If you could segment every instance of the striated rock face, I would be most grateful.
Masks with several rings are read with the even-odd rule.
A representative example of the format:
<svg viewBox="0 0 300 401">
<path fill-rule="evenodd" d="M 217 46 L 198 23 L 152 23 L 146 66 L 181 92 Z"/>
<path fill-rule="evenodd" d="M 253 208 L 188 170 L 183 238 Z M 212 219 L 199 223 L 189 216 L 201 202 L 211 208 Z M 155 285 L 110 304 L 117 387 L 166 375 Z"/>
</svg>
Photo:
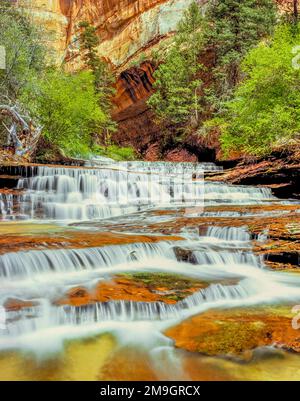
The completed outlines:
<svg viewBox="0 0 300 401">
<path fill-rule="evenodd" d="M 118 132 L 114 137 L 117 142 L 123 146 L 132 145 L 139 153 L 144 154 L 147 149 L 156 141 L 160 133 L 159 128 L 153 123 L 153 115 L 146 102 L 153 92 L 152 85 L 154 81 L 153 74 L 154 70 L 151 62 L 143 62 L 140 67 L 133 67 L 126 70 L 121 73 L 117 81 L 117 93 L 114 99 L 114 109 L 113 118 L 118 122 L 119 128 Z"/>
<path fill-rule="evenodd" d="M 80 66 L 77 25 L 81 21 L 86 20 L 96 27 L 101 42 L 99 46 L 99 55 L 104 58 L 121 73 L 117 82 L 117 94 L 114 100 L 115 108 L 113 114 L 115 119 L 119 124 L 119 130 L 115 140 L 122 146 L 131 145 L 139 152 L 144 155 L 149 147 L 156 142 L 159 135 L 159 128 L 154 125 L 152 113 L 147 106 L 146 101 L 152 93 L 153 75 L 153 66 L 148 62 L 144 63 L 139 67 L 130 67 L 130 60 L 139 58 L 142 53 L 148 54 L 153 46 L 173 33 L 184 11 L 193 0 L 19 0 L 33 15 L 35 20 L 51 32 L 51 44 L 56 52 L 58 62 L 66 61 L 67 68 L 74 70 Z M 157 159 L 158 155 L 151 157 Z"/>
<path fill-rule="evenodd" d="M 100 53 L 104 55 L 109 55 L 109 59 L 113 64 L 118 66 L 126 63 L 132 56 L 144 49 L 152 45 L 175 30 L 177 24 L 180 19 L 183 12 L 191 2 L 191 0 L 112 0 L 104 1 L 98 0 L 98 3 L 103 3 L 103 13 L 100 13 L 99 24 L 99 34 L 103 41 L 99 49 Z"/>
<path fill-rule="evenodd" d="M 175 31 L 178 22 L 181 18 L 184 11 L 191 4 L 192 0 L 16 0 L 18 4 L 22 5 L 33 14 L 35 20 L 53 33 L 51 43 L 62 58 L 66 57 L 69 61 L 75 59 L 78 54 L 78 45 L 76 41 L 78 30 L 77 26 L 80 21 L 85 20 L 96 26 L 101 43 L 99 47 L 99 54 L 118 67 L 125 66 L 129 59 L 158 42 Z M 293 0 L 275 0 L 281 9 L 293 9 Z M 209 0 L 198 0 L 202 4 Z"/>
<path fill-rule="evenodd" d="M 115 66 L 119 67 L 126 64 L 129 59 L 173 32 L 184 11 L 193 0 L 46 0 L 18 0 L 22 5 L 31 12 L 36 20 L 48 29 L 54 32 L 51 40 L 53 47 L 57 50 L 60 57 L 76 64 L 76 59 L 79 53 L 76 38 L 78 31 L 77 25 L 80 21 L 87 20 L 96 27 L 100 39 L 99 54 L 104 57 Z"/>
<path fill-rule="evenodd" d="M 225 181 L 232 184 L 245 185 L 255 185 L 259 184 L 271 188 L 276 197 L 283 198 L 299 198 L 300 196 L 299 190 L 300 178 L 300 167 L 299 158 L 295 156 L 292 153 L 285 157 L 279 154 L 266 160 L 262 160 L 255 163 L 247 164 L 243 162 L 237 165 L 234 169 L 230 169 L 219 174 L 213 174 L 209 179 L 213 181 Z"/>
<path fill-rule="evenodd" d="M 126 119 L 128 112 L 132 113 L 131 109 L 134 104 L 134 108 L 139 108 L 140 101 L 148 97 L 153 93 L 153 89 L 152 85 L 154 81 L 153 72 L 154 72 L 154 68 L 151 62 L 143 62 L 140 67 L 133 67 L 123 71 L 120 75 L 116 85 L 117 93 L 114 99 L 115 108 L 115 112 L 118 116 L 119 121 Z"/>
<path fill-rule="evenodd" d="M 152 86 L 153 80 L 153 66 L 148 62 L 143 63 L 140 67 L 130 67 L 130 62 L 139 58 L 143 53 L 147 56 L 153 46 L 173 33 L 184 11 L 193 0 L 16 0 L 32 13 L 35 20 L 51 32 L 51 44 L 56 51 L 58 62 L 66 61 L 68 69 L 73 70 L 80 66 L 78 39 L 78 25 L 80 21 L 86 20 L 96 27 L 101 42 L 99 46 L 99 55 L 104 58 L 121 73 L 117 82 L 117 94 L 114 100 L 115 108 L 113 114 L 115 119 L 119 124 L 119 130 L 115 140 L 122 146 L 131 145 L 148 160 L 157 160 L 159 156 L 159 150 L 156 144 L 160 134 L 159 129 L 153 121 L 153 116 L 146 103 L 153 91 Z M 204 147 L 192 138 L 187 150 L 178 150 L 168 156 L 168 160 L 181 161 L 194 161 L 199 148 Z M 218 143 L 213 143 L 208 149 L 207 159 L 214 159 L 218 152 Z M 292 0 L 276 0 L 282 9 L 291 8 Z M 202 4 L 209 0 L 197 0 Z"/>
<path fill-rule="evenodd" d="M 100 39 L 99 54 L 115 66 L 124 68 L 130 59 L 152 46 L 175 31 L 177 24 L 181 18 L 184 11 L 191 4 L 192 0 L 14 0 L 19 4 L 25 7 L 33 16 L 36 21 L 47 29 L 52 32 L 51 43 L 58 53 L 60 57 L 76 64 L 79 52 L 77 43 L 78 25 L 80 21 L 87 20 L 96 27 Z M 275 0 L 281 9 L 292 10 L 293 0 Z M 202 4 L 209 0 L 199 0 Z"/>
<path fill-rule="evenodd" d="M 71 0 L 17 0 L 17 4 L 25 8 L 33 17 L 36 24 L 42 26 L 50 35 L 49 43 L 55 52 L 59 62 L 62 61 L 65 53 L 67 40 L 66 41 L 66 36 L 68 29 L 69 21 L 64 11 L 65 9 L 62 3 L 70 3 L 73 1 Z"/>
</svg>

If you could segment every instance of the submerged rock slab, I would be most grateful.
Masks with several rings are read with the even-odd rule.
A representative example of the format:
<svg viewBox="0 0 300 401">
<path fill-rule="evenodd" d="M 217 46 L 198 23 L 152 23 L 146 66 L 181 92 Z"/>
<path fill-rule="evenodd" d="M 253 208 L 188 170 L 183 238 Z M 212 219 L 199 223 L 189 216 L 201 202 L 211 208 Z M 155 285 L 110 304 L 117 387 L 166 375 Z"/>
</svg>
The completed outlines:
<svg viewBox="0 0 300 401">
<path fill-rule="evenodd" d="M 145 272 L 141 273 L 120 274 L 107 281 L 100 281 L 93 290 L 89 290 L 83 287 L 79 287 L 73 288 L 66 293 L 64 297 L 54 302 L 57 305 L 67 305 L 78 306 L 85 305 L 97 302 L 104 302 L 116 300 L 125 300 L 139 302 L 163 302 L 167 304 L 174 304 L 179 301 L 192 294 L 198 290 L 207 287 L 209 283 L 180 276 L 175 274 L 159 273 L 150 273 Z"/>
<path fill-rule="evenodd" d="M 260 347 L 271 346 L 298 353 L 300 352 L 300 330 L 295 330 L 292 326 L 292 320 L 295 315 L 291 312 L 291 308 L 287 306 L 274 307 L 268 306 L 260 307 L 254 308 L 242 308 L 223 310 L 213 310 L 193 317 L 166 331 L 166 335 L 170 337 L 174 340 L 176 347 L 184 349 L 188 351 L 195 352 L 211 356 L 216 356 L 234 358 L 249 360 L 253 357 L 254 350 Z"/>
<path fill-rule="evenodd" d="M 22 309 L 23 308 L 28 308 L 39 305 L 37 304 L 39 303 L 35 301 L 16 299 L 18 298 L 8 298 L 4 304 L 4 307 L 6 311 L 18 311 Z"/>
<path fill-rule="evenodd" d="M 53 224 L 16 223 L 12 222 L 10 223 L 2 222 L 0 227 L 0 254 L 11 252 L 16 252 L 20 250 L 49 249 L 56 249 L 60 248 L 69 249 L 75 249 L 93 247 L 97 247 L 113 245 L 120 245 L 134 243 L 153 243 L 161 241 L 177 241 L 183 239 L 178 236 L 173 236 L 131 235 L 119 233 L 105 232 L 85 232 L 64 227 Z M 5 236 L 1 235 L 5 232 Z"/>
</svg>

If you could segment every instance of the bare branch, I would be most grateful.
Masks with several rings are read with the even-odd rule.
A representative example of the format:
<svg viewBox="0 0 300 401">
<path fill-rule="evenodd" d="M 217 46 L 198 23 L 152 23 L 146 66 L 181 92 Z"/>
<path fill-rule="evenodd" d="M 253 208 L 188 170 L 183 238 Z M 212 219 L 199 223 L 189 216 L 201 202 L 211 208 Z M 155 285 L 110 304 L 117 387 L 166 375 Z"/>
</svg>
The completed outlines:
<svg viewBox="0 0 300 401">
<path fill-rule="evenodd" d="M 23 116 L 18 109 L 17 105 L 10 106 L 4 104 L 0 104 L 0 116 L 9 118 L 12 122 L 9 129 L 3 121 L 2 123 L 8 132 L 8 144 L 12 144 L 15 150 L 15 154 L 19 156 L 29 155 L 33 153 L 36 147 L 42 131 L 42 127 L 37 124 L 36 128 L 31 120 L 28 116 Z"/>
</svg>

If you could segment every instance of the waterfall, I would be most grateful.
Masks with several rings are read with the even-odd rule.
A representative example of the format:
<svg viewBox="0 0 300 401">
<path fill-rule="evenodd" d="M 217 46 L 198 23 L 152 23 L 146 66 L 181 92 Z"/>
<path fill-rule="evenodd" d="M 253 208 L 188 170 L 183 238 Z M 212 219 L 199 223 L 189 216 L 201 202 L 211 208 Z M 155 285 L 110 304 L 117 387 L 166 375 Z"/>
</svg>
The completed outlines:
<svg viewBox="0 0 300 401">
<path fill-rule="evenodd" d="M 158 204 L 166 204 L 187 202 L 200 199 L 203 194 L 203 185 L 196 185 L 184 176 L 176 177 L 167 177 L 161 174 L 154 174 L 136 173 L 122 170 L 104 169 L 61 168 L 40 166 L 37 169 L 37 175 L 33 177 L 27 177 L 19 180 L 17 188 L 27 190 L 19 199 L 22 213 L 29 214 L 32 218 L 37 216 L 62 220 L 67 219 L 80 220 L 99 219 L 131 213 Z"/>
<path fill-rule="evenodd" d="M 200 265 L 204 264 L 205 265 L 217 265 L 221 266 L 224 265 L 238 265 L 245 264 L 253 266 L 260 267 L 261 265 L 261 259 L 257 256 L 250 252 L 246 252 L 240 251 L 236 252 L 216 251 L 205 252 L 201 251 L 194 251 L 193 253 L 196 258 L 198 264 Z"/>
<path fill-rule="evenodd" d="M 87 271 L 104 267 L 114 266 L 123 263 L 130 263 L 131 261 L 142 260 L 157 257 L 162 257 L 176 260 L 175 254 L 168 242 L 162 242 L 160 243 L 138 243 L 116 246 L 111 246 L 92 248 L 74 249 L 40 250 L 13 252 L 0 255 L 0 277 L 12 278 L 19 277 L 33 277 L 38 274 L 57 273 L 63 273 L 81 271 Z"/>
<path fill-rule="evenodd" d="M 218 171 L 222 171 L 224 169 L 220 166 L 218 166 L 213 163 L 209 162 L 194 163 L 190 162 L 168 162 L 160 161 L 153 163 L 154 162 L 143 161 L 115 162 L 111 159 L 97 156 L 97 157 L 91 159 L 84 164 L 88 167 L 106 167 L 123 169 L 138 172 L 144 172 L 151 173 L 153 172 L 166 174 L 191 173 L 196 175 L 198 174 L 203 175 L 203 171 L 208 172 Z"/>
<path fill-rule="evenodd" d="M 225 203 L 235 203 L 239 204 L 248 203 L 258 203 L 264 200 L 276 199 L 272 195 L 271 189 L 262 187 L 237 186 L 220 183 L 215 183 L 205 182 L 205 201 L 209 201 L 211 203 L 221 203 L 225 201 Z"/>
<path fill-rule="evenodd" d="M 173 174 L 175 175 L 185 173 L 190 173 L 197 177 L 198 176 L 203 177 L 203 172 L 218 171 L 222 171 L 222 167 L 218 166 L 213 163 L 207 162 L 198 163 L 184 162 L 179 163 L 175 162 L 165 162 L 161 161 L 156 163 L 144 161 L 134 161 L 130 162 L 124 162 L 119 164 L 129 170 L 141 172 L 155 172 L 163 174 Z"/>
<path fill-rule="evenodd" d="M 207 228 L 206 236 L 215 238 L 226 241 L 250 241 L 250 235 L 248 231 L 247 227 L 224 227 L 212 226 Z"/>
<path fill-rule="evenodd" d="M 51 341 L 57 336 L 65 339 L 76 338 L 75 330 L 90 332 L 90 326 L 97 327 L 93 333 L 98 334 L 100 325 L 105 333 L 123 329 L 120 339 L 132 337 L 132 343 L 138 335 L 143 336 L 147 330 L 147 339 L 156 337 L 165 338 L 160 327 L 166 327 L 210 308 L 238 306 L 300 297 L 299 289 L 265 269 L 262 258 L 252 253 L 251 236 L 246 226 L 236 227 L 200 223 L 201 227 L 188 225 L 180 234 L 183 239 L 179 241 L 163 241 L 150 243 L 134 243 L 86 248 L 39 249 L 2 253 L 0 257 L 0 305 L 4 306 L 9 298 L 33 302 L 34 306 L 6 312 L 6 329 L 0 333 L 0 347 L 8 342 L 12 348 L 23 348 L 30 343 L 33 350 L 41 343 L 48 349 L 48 337 Z M 109 159 L 90 163 L 92 167 L 77 168 L 73 167 L 37 166 L 20 171 L 23 177 L 19 179 L 15 195 L 4 193 L 0 194 L 0 212 L 2 219 L 11 219 L 16 217 L 36 219 L 31 224 L 50 219 L 66 221 L 95 220 L 120 216 L 118 224 L 128 220 L 147 229 L 156 219 L 155 213 L 136 213 L 134 219 L 130 214 L 154 209 L 163 210 L 203 205 L 204 210 L 198 213 L 201 217 L 242 217 L 246 214 L 237 210 L 205 210 L 206 205 L 252 205 L 274 200 L 270 189 L 231 185 L 203 180 L 203 171 L 216 171 L 218 167 L 212 164 L 186 164 L 136 162 L 113 164 Z M 58 305 L 57 301 L 65 298 L 68 291 L 79 287 L 91 291 L 103 280 L 111 280 L 118 273 L 129 273 L 133 272 L 163 273 L 196 280 L 204 287 L 174 304 L 115 300 L 113 291 L 110 301 L 87 304 L 82 306 Z M 111 221 L 103 221 L 94 225 L 93 230 L 111 230 Z M 257 239 L 264 240 L 268 237 L 265 231 Z M 261 213 L 254 211 L 247 212 L 247 216 Z M 155 332 L 152 324 L 161 325 Z M 271 215 L 273 211 L 264 211 L 265 214 Z M 138 337 L 141 344 L 144 338 Z"/>
<path fill-rule="evenodd" d="M 8 214 L 12 214 L 13 210 L 13 195 L 11 194 L 0 194 L 0 215 L 2 215 L 4 219 L 7 215 Z"/>
<path fill-rule="evenodd" d="M 52 219 L 59 220 L 87 220 L 102 219 L 124 215 L 152 208 L 202 206 L 206 204 L 213 204 L 227 203 L 240 204 L 257 203 L 273 199 L 270 189 L 229 185 L 221 183 L 212 183 L 203 179 L 203 173 L 205 169 L 211 170 L 218 167 L 211 164 L 175 164 L 157 163 L 154 167 L 147 163 L 133 163 L 129 164 L 117 164 L 113 167 L 91 168 L 77 168 L 37 166 L 25 171 L 26 176 L 18 180 L 17 188 L 22 193 L 13 197 L 9 195 L 0 195 L 0 214 L 5 218 L 19 217 Z"/>
<path fill-rule="evenodd" d="M 207 302 L 228 301 L 246 298 L 252 293 L 241 285 L 230 285 L 226 286 L 219 284 L 212 284 L 212 285 L 195 293 L 174 305 L 160 302 L 108 301 L 110 302 L 100 302 L 77 307 L 73 306 L 54 306 L 44 303 L 38 307 L 24 308 L 19 311 L 8 312 L 8 319 L 11 323 L 8 326 L 8 331 L 10 335 L 19 335 L 28 332 L 36 331 L 42 328 L 49 328 L 57 326 L 82 325 L 89 325 L 106 321 L 114 321 L 132 322 L 142 320 L 161 320 L 176 319 L 184 317 L 191 309 L 199 306 Z"/>
</svg>

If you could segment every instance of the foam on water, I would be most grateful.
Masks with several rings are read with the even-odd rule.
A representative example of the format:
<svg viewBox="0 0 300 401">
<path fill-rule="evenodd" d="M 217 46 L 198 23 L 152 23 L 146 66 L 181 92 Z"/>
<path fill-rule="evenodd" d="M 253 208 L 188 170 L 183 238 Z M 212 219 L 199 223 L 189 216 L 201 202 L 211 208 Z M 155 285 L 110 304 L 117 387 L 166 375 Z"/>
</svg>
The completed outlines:
<svg viewBox="0 0 300 401">
<path fill-rule="evenodd" d="M 176 260 L 173 250 L 168 242 L 163 242 L 159 243 L 137 243 L 125 245 L 78 249 L 40 250 L 7 253 L 0 256 L 0 277 L 5 277 L 10 279 L 21 277 L 28 277 L 32 278 L 36 275 L 55 273 L 79 272 L 119 265 L 123 263 L 130 263 L 131 261 L 148 259 L 155 257 L 164 257 Z"/>
<path fill-rule="evenodd" d="M 7 328 L 0 333 L 0 348 L 30 350 L 42 355 L 62 350 L 64 341 L 76 338 L 111 332 L 121 344 L 143 347 L 159 359 L 167 356 L 170 364 L 174 363 L 171 341 L 163 335 L 162 331 L 188 317 L 212 308 L 223 308 L 300 300 L 300 280 L 290 281 L 286 275 L 268 271 L 265 267 L 262 258 L 255 256 L 251 249 L 251 237 L 246 227 L 227 227 L 211 226 L 200 232 L 198 228 L 182 231 L 183 241 L 151 243 L 141 243 L 80 249 L 54 249 L 13 252 L 0 255 L 0 302 L 2 306 L 9 297 L 35 301 L 37 306 L 6 313 Z M 24 193 L 18 196 L 0 195 L 0 210 L 3 219 L 17 215 L 32 218 L 67 220 L 96 220 L 158 207 L 180 206 L 227 203 L 240 204 L 255 204 L 274 199 L 269 189 L 204 182 L 200 177 L 204 168 L 214 170 L 213 165 L 182 165 L 134 163 L 116 168 L 65 168 L 40 166 L 28 172 L 28 176 L 19 180 L 18 187 Z M 109 278 L 118 272 L 163 272 L 191 277 L 208 282 L 207 287 L 174 304 L 155 302 L 113 301 L 91 304 L 79 307 L 67 306 L 57 306 L 52 302 L 72 287 L 83 286 L 91 289 L 101 280 Z M 177 258 L 176 247 L 191 254 L 192 264 Z M 225 279 L 235 279 L 226 285 Z M 265 240 L 265 233 L 262 233 L 261 240 Z"/>
<path fill-rule="evenodd" d="M 134 244 L 77 250 L 29 251 L 26 269 L 22 269 L 21 264 L 10 273 L 9 279 L 13 279 L 13 283 L 25 284 L 29 279 L 28 289 L 32 291 L 37 282 L 34 278 L 35 273 L 41 277 L 46 276 L 46 285 L 50 285 L 49 276 L 62 273 L 61 281 L 65 286 L 71 271 L 89 273 L 87 267 L 98 272 L 105 268 L 120 272 L 122 261 L 130 255 L 125 271 L 131 270 L 164 271 L 184 274 L 200 278 L 220 279 L 226 277 L 240 277 L 239 284 L 226 285 L 215 283 L 197 292 L 174 305 L 170 305 L 159 302 L 148 303 L 129 301 L 113 301 L 77 307 L 67 306 L 54 306 L 46 298 L 46 292 L 41 294 L 41 298 L 35 299 L 40 305 L 30 308 L 24 308 L 17 312 L 7 313 L 8 323 L 7 330 L 0 338 L 0 347 L 9 348 L 26 348 L 47 354 L 50 349 L 61 350 L 64 339 L 73 338 L 104 332 L 109 329 L 124 343 L 124 327 L 131 328 L 126 334 L 127 342 L 138 342 L 133 328 L 139 321 L 140 327 L 151 327 L 152 333 L 156 333 L 160 341 L 154 347 L 162 346 L 161 341 L 163 337 L 159 331 L 194 314 L 212 308 L 250 305 L 262 303 L 285 302 L 300 298 L 300 286 L 291 286 L 291 282 L 263 268 L 262 263 L 250 251 L 244 252 L 232 248 L 232 252 L 228 252 L 228 247 L 222 251 L 202 251 L 194 249 L 197 242 L 202 248 L 201 236 L 199 240 L 189 240 L 180 242 L 181 246 L 190 246 L 197 259 L 197 265 L 176 261 L 173 243 L 143 244 Z M 244 227 L 231 231 L 208 228 L 207 232 L 230 242 L 233 237 L 247 240 Z M 10 255 L 14 260 L 23 259 L 26 253 L 19 252 L 23 255 L 10 254 L 2 255 L 4 259 Z M 51 336 L 52 345 L 38 341 L 39 336 Z M 148 337 L 139 340 L 146 346 Z M 12 293 L 12 288 L 8 288 L 7 295 Z M 6 274 L 11 269 L 6 265 Z M 141 336 L 145 334 L 141 328 Z M 136 252 L 133 258 L 132 252 Z M 2 295 L 6 292 L 2 290 Z"/>
<path fill-rule="evenodd" d="M 250 235 L 248 230 L 247 227 L 225 227 L 211 226 L 207 228 L 206 237 L 210 237 L 226 241 L 226 242 L 230 241 L 239 241 L 237 242 L 246 241 L 250 241 Z"/>
<path fill-rule="evenodd" d="M 229 203 L 241 204 L 258 203 L 268 200 L 275 200 L 269 188 L 235 186 L 219 183 L 212 183 L 203 179 L 204 168 L 210 170 L 218 167 L 211 164 L 182 164 L 171 163 L 171 165 L 160 163 L 154 164 L 132 163 L 124 165 L 116 164 L 115 168 L 71 168 L 40 166 L 34 167 L 26 177 L 19 180 L 17 187 L 23 193 L 14 196 L 2 194 L 0 198 L 0 215 L 4 218 L 12 218 L 16 216 L 62 220 L 89 220 L 109 218 L 132 213 L 157 207 L 202 206 L 206 203 L 210 204 Z"/>
</svg>

